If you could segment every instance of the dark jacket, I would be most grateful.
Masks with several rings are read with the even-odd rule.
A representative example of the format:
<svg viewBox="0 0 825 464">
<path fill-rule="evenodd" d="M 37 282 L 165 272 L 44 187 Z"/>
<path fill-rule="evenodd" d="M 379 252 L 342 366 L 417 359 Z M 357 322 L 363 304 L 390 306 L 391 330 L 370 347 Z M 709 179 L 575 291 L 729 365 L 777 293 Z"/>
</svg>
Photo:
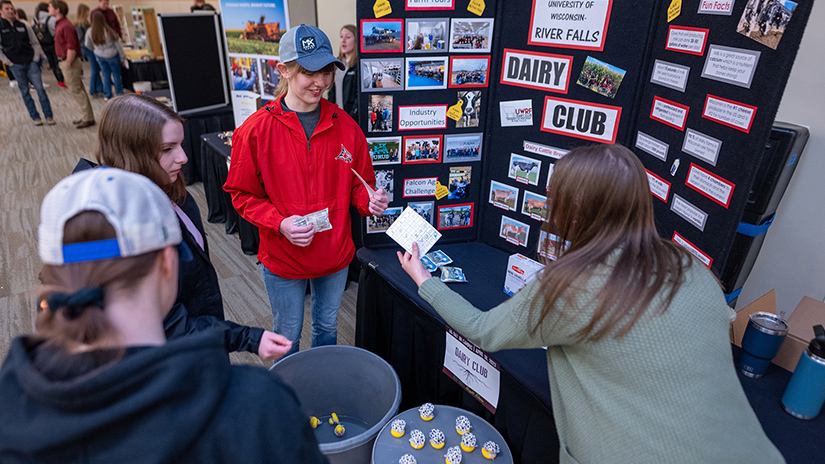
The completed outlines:
<svg viewBox="0 0 825 464">
<path fill-rule="evenodd" d="M 320 453 L 314 433 L 292 390 L 265 369 L 249 366 L 231 366 L 221 342 L 212 332 L 173 341 L 161 347 L 149 347 L 129 352 L 125 358 L 65 380 L 51 380 L 35 367 L 34 359 L 39 345 L 28 337 L 15 338 L 0 372 L 0 462 L 5 464 L 40 463 L 324 463 L 327 459 Z"/>
<path fill-rule="evenodd" d="M 346 70 L 342 83 L 342 94 L 343 102 L 336 102 L 336 88 L 334 82 L 328 94 L 328 100 L 332 103 L 336 103 L 341 107 L 358 123 L 358 112 L 359 78 L 359 67 L 356 63 L 356 65 Z"/>
</svg>

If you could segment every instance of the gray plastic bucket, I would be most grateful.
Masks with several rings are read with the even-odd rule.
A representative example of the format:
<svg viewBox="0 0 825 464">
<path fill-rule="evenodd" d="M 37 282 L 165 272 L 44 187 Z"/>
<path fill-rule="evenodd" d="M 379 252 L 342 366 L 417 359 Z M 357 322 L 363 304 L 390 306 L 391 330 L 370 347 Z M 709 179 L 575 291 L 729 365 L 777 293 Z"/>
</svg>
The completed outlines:
<svg viewBox="0 0 825 464">
<path fill-rule="evenodd" d="M 295 391 L 304 411 L 310 416 L 323 417 L 335 412 L 340 416 L 354 417 L 366 422 L 367 428 L 364 432 L 351 436 L 346 434 L 338 440 L 318 445 L 321 451 L 334 464 L 365 464 L 370 462 L 372 449 L 375 438 L 384 425 L 397 414 L 401 399 L 401 388 L 398 376 L 389 364 L 373 353 L 356 347 L 335 345 L 318 347 L 296 353 L 276 363 L 271 370 Z M 318 427 L 330 427 L 330 424 L 321 423 Z"/>
</svg>

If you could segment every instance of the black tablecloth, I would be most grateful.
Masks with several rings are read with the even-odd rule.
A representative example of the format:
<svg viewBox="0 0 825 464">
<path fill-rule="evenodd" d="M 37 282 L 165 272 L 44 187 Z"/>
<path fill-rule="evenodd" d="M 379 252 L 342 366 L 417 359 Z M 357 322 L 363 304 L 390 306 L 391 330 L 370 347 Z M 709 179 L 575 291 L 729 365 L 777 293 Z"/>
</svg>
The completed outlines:
<svg viewBox="0 0 825 464">
<path fill-rule="evenodd" d="M 467 409 L 485 418 L 501 432 L 518 461 L 526 463 L 541 462 L 557 462 L 559 445 L 552 413 L 545 350 L 502 350 L 491 355 L 501 366 L 501 388 L 497 414 L 490 414 L 478 402 L 442 373 L 445 344 L 444 321 L 418 294 L 414 283 L 401 268 L 395 255 L 396 249 L 362 249 L 356 254 L 362 264 L 356 321 L 356 345 L 374 352 L 389 362 L 397 370 L 402 386 L 402 410 L 427 402 L 446 404 Z M 772 365 L 764 378 L 752 379 L 739 375 L 743 388 L 766 433 L 790 463 L 822 462 L 825 453 L 825 414 L 813 421 L 803 421 L 793 418 L 782 410 L 780 399 L 791 373 Z M 464 270 L 469 282 L 449 285 L 476 306 L 486 310 L 504 301 L 503 285 L 508 256 L 505 252 L 477 242 L 436 246 L 454 259 L 456 265 Z M 738 349 L 734 349 L 734 357 L 738 356 Z"/>
<path fill-rule="evenodd" d="M 143 81 L 157 82 L 162 81 L 168 82 L 164 60 L 152 60 L 148 61 L 129 61 L 129 68 L 121 67 L 121 75 L 124 87 L 133 90 L 133 83 Z"/>
</svg>

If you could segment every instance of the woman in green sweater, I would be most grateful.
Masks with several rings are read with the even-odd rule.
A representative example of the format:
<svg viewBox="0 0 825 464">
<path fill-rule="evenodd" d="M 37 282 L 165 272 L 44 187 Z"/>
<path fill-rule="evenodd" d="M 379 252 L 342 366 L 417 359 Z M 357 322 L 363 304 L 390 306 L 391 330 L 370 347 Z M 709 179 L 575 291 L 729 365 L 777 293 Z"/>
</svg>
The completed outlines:
<svg viewBox="0 0 825 464">
<path fill-rule="evenodd" d="M 488 311 L 480 311 L 427 272 L 419 260 L 417 246 L 411 253 L 398 253 L 402 266 L 419 287 L 419 293 L 449 324 L 485 350 L 546 347 L 553 409 L 561 447 L 561 463 L 711 463 L 773 463 L 785 461 L 764 433 L 739 383 L 730 353 L 728 312 L 720 287 L 711 272 L 679 246 L 658 236 L 645 168 L 631 151 L 617 144 L 576 148 L 557 162 L 548 190 L 549 217 L 543 228 L 561 239 L 543 246 L 556 246 L 569 242 L 556 261 L 547 263 L 545 271 L 508 301 Z"/>
</svg>

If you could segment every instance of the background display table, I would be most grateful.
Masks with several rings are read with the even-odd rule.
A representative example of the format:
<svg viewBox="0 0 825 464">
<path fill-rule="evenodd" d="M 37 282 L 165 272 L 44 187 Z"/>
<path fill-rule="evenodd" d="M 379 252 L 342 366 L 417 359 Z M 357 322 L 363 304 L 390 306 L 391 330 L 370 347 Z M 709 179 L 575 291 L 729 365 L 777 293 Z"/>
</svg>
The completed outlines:
<svg viewBox="0 0 825 464">
<path fill-rule="evenodd" d="M 125 67 L 121 67 L 121 75 L 124 88 L 133 90 L 133 83 L 143 81 L 157 82 L 162 81 L 167 82 L 168 85 L 166 69 L 164 60 L 159 60 L 137 61 L 128 61 L 129 65 L 128 69 Z"/>
<path fill-rule="evenodd" d="M 471 411 L 483 417 L 499 431 L 510 446 L 516 462 L 557 462 L 559 445 L 552 413 L 545 350 L 502 350 L 491 355 L 501 366 L 501 392 L 496 415 L 491 413 L 442 372 L 445 344 L 444 322 L 427 302 L 418 296 L 417 287 L 401 268 L 395 254 L 399 247 L 382 249 L 360 249 L 356 255 L 362 264 L 359 288 L 355 344 L 381 356 L 395 368 L 399 376 L 403 390 L 401 409 L 416 407 L 425 402 L 450 405 Z M 742 385 L 766 433 L 789 462 L 809 463 L 820 462 L 825 454 L 825 415 L 809 422 L 795 419 L 782 410 L 780 399 L 791 373 L 772 365 L 763 379 L 750 379 L 740 375 Z M 469 282 L 448 285 L 477 307 L 487 310 L 504 301 L 503 286 L 508 254 L 484 244 L 472 242 L 433 247 L 447 253 L 464 272 Z"/>
</svg>

